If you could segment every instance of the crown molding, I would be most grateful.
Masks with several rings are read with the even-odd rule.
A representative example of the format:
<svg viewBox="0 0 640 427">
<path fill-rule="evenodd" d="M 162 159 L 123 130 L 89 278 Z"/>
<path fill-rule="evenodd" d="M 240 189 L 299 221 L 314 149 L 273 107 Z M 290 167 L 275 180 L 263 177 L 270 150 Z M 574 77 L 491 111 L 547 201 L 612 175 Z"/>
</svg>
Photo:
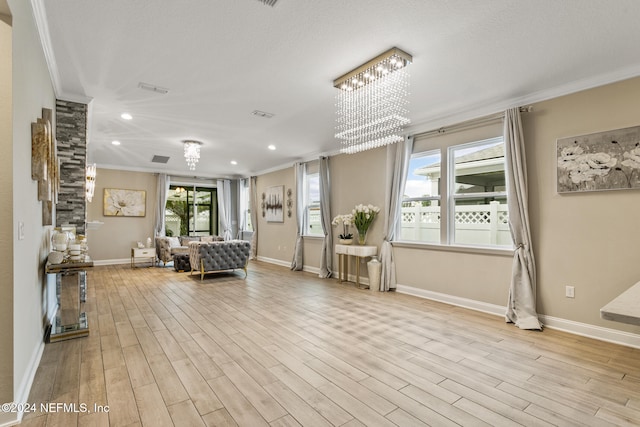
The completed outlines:
<svg viewBox="0 0 640 427">
<path fill-rule="evenodd" d="M 82 94 L 68 93 L 64 92 L 59 74 L 59 70 L 55 56 L 50 36 L 50 32 L 46 15 L 46 10 L 44 0 L 31 0 L 33 15 L 38 33 L 54 91 L 55 95 L 57 99 L 80 103 L 90 105 L 93 98 Z"/>
<path fill-rule="evenodd" d="M 473 106 L 457 112 L 427 119 L 410 126 L 405 129 L 404 135 L 415 135 L 460 123 L 466 121 L 502 112 L 509 108 L 518 107 L 549 100 L 618 82 L 640 76 L 640 66 L 635 65 L 595 76 L 577 80 L 551 88 L 538 91 L 521 96 L 487 102 Z"/>
<path fill-rule="evenodd" d="M 44 0 L 31 0 L 31 3 L 35 22 L 40 39 L 42 47 L 56 97 L 59 98 L 62 92 L 62 90 L 59 73 L 50 37 L 50 33 L 46 16 Z"/>
</svg>

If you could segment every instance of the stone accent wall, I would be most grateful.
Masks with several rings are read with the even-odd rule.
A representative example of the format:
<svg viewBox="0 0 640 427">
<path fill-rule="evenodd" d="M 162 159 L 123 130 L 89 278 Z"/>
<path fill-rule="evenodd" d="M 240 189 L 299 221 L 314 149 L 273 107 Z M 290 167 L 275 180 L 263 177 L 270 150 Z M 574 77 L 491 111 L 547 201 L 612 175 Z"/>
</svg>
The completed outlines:
<svg viewBox="0 0 640 427">
<path fill-rule="evenodd" d="M 60 163 L 60 189 L 58 201 L 56 208 L 56 226 L 74 225 L 78 234 L 85 234 L 86 210 L 85 183 L 86 165 L 87 105 L 68 101 L 56 100 L 56 133 L 58 156 Z"/>
</svg>

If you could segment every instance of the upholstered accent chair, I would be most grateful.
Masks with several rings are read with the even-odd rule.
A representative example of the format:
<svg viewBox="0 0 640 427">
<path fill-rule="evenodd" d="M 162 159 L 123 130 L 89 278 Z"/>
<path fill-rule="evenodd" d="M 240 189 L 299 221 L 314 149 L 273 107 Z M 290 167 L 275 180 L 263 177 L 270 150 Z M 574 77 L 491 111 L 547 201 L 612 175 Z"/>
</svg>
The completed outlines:
<svg viewBox="0 0 640 427">
<path fill-rule="evenodd" d="M 173 256 L 177 254 L 189 254 L 189 243 L 192 241 L 201 241 L 205 242 L 220 241 L 224 238 L 217 236 L 185 236 L 175 237 L 165 236 L 163 237 L 156 237 L 155 241 L 157 258 L 165 264 L 173 260 Z"/>
</svg>

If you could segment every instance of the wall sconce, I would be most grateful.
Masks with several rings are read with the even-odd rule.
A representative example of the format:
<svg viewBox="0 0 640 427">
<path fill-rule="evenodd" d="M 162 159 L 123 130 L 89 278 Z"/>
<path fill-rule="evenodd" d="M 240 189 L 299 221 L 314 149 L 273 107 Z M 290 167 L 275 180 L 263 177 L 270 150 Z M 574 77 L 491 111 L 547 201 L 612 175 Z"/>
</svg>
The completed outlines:
<svg viewBox="0 0 640 427">
<path fill-rule="evenodd" d="M 95 189 L 96 171 L 96 163 L 86 166 L 86 198 L 88 202 L 91 202 L 94 194 Z"/>
</svg>

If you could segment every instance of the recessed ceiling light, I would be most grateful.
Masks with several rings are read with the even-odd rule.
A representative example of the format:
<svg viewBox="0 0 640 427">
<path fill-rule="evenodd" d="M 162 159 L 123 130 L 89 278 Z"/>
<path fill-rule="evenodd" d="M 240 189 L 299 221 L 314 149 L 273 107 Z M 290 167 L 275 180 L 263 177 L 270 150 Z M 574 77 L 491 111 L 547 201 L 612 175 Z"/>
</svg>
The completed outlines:
<svg viewBox="0 0 640 427">
<path fill-rule="evenodd" d="M 112 140 L 112 145 L 118 146 L 122 144 L 120 143 L 122 142 L 115 140 L 113 142 Z"/>
<path fill-rule="evenodd" d="M 268 148 L 270 150 L 276 150 L 276 149 L 275 145 L 269 145 Z"/>
<path fill-rule="evenodd" d="M 233 160 L 229 163 L 233 165 L 237 165 L 238 164 L 237 161 Z"/>
<path fill-rule="evenodd" d="M 121 118 L 125 120 L 132 120 L 132 115 L 126 112 L 121 114 Z"/>
</svg>

